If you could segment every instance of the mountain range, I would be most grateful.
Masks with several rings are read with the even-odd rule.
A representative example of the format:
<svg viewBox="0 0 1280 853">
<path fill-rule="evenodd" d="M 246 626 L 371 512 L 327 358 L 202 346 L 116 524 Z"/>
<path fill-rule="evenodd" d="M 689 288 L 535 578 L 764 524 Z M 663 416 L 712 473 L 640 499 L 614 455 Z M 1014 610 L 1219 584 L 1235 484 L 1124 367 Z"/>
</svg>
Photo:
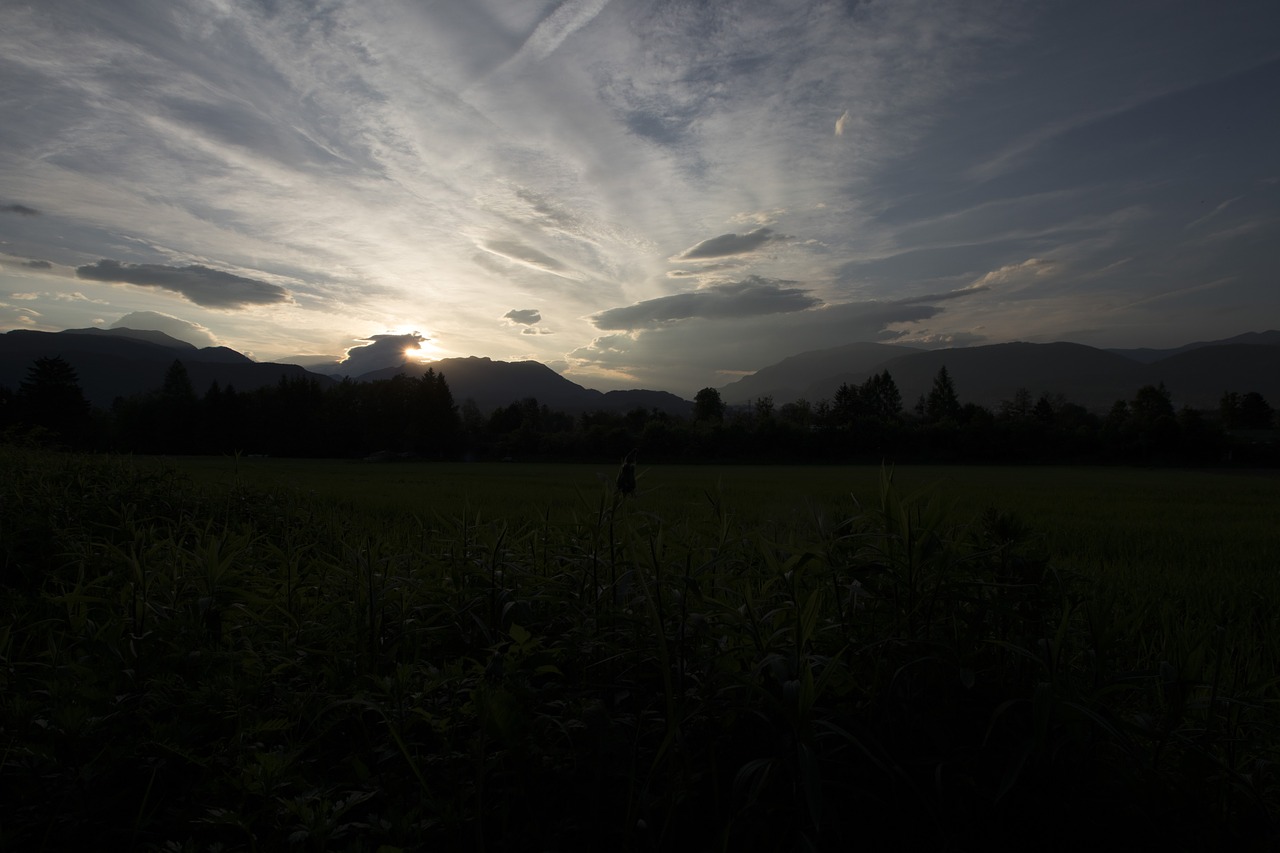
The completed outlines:
<svg viewBox="0 0 1280 853">
<path fill-rule="evenodd" d="M 116 397 L 128 397 L 159 389 L 173 360 L 181 360 L 197 393 L 202 395 L 215 380 L 222 386 L 232 385 L 239 391 L 250 391 L 280 382 L 281 377 L 313 377 L 327 386 L 335 380 L 311 373 L 295 365 L 256 362 L 236 351 L 225 347 L 198 347 L 155 330 L 96 329 L 69 330 L 57 333 L 21 330 L 0 334 L 0 385 L 15 391 L 26 377 L 33 362 L 40 357 L 61 357 L 74 368 L 86 398 L 99 407 L 109 407 Z"/>
<path fill-rule="evenodd" d="M 1168 350 L 1134 349 L 1101 349 L 1073 343 L 1007 343 L 951 349 L 923 350 L 899 345 L 862 343 L 804 353 L 771 365 L 719 389 L 725 403 L 737 405 L 770 396 L 778 404 L 803 398 L 812 402 L 832 398 L 841 383 L 858 384 L 886 369 L 896 381 L 906 407 L 928 393 L 941 367 L 946 367 L 961 401 L 995 408 L 1022 387 L 1038 397 L 1041 393 L 1058 394 L 1091 410 L 1105 411 L 1117 400 L 1129 400 L 1141 386 L 1164 384 L 1176 405 L 1215 410 L 1225 391 L 1256 391 L 1272 402 L 1280 402 L 1280 332 L 1275 330 L 1218 341 L 1199 342 Z"/>
<path fill-rule="evenodd" d="M 1034 394 L 1060 394 L 1070 401 L 1102 412 L 1118 399 L 1131 399 L 1139 387 L 1164 383 L 1177 406 L 1214 409 L 1225 391 L 1257 391 L 1274 404 L 1280 404 L 1280 331 L 1272 330 L 1219 341 L 1198 342 L 1167 350 L 1137 349 L 1101 349 L 1073 343 L 1009 343 L 932 351 L 894 344 L 858 343 L 794 355 L 718 389 L 727 405 L 740 405 L 769 396 L 778 405 L 804 398 L 812 402 L 832 398 L 841 383 L 860 384 L 876 372 L 890 371 L 908 408 L 929 391 L 939 370 L 945 365 L 961 400 L 995 408 L 1022 387 Z M 16 391 L 36 358 L 60 356 L 75 368 L 86 397 L 97 406 L 110 406 L 113 400 L 159 389 L 174 359 L 182 361 L 198 395 L 214 382 L 246 392 L 278 383 L 282 377 L 311 379 L 326 387 L 339 380 L 292 364 L 260 363 L 226 347 L 198 347 L 156 331 L 121 329 L 79 329 L 53 333 L 21 330 L 0 334 L 0 385 Z M 552 409 L 571 412 L 652 409 L 687 416 L 693 404 L 671 393 L 651 390 L 600 391 L 582 387 L 536 361 L 505 362 L 470 356 L 399 365 L 352 378 L 358 381 L 385 379 L 400 373 L 419 375 L 429 368 L 445 375 L 456 402 L 472 400 L 483 413 L 532 396 Z"/>
<path fill-rule="evenodd" d="M 228 347 L 199 348 L 158 331 L 92 328 L 50 332 L 18 330 L 0 334 L 0 386 L 16 390 L 38 357 L 61 357 L 76 370 L 81 387 L 90 403 L 108 408 L 117 397 L 128 397 L 160 389 L 173 361 L 181 360 L 197 394 L 202 394 L 215 382 L 245 392 L 276 384 L 283 378 L 308 378 L 327 388 L 341 380 L 294 364 L 256 362 Z M 483 413 L 531 397 L 558 411 L 629 411 L 636 408 L 655 409 L 678 415 L 688 415 L 692 404 L 669 392 L 640 390 L 602 392 L 575 384 L 538 361 L 508 362 L 474 357 L 445 359 L 428 364 L 408 363 L 351 377 L 359 382 L 386 379 L 401 373 L 418 377 L 429 367 L 444 374 L 456 402 L 471 399 Z"/>
</svg>

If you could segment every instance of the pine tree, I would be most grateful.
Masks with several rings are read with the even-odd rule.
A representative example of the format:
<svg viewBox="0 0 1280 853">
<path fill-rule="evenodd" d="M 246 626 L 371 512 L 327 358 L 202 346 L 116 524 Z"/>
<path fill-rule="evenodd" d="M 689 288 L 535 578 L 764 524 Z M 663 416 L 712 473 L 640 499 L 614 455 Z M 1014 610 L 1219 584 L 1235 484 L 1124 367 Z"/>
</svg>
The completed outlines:
<svg viewBox="0 0 1280 853">
<path fill-rule="evenodd" d="M 84 396 L 75 369 L 61 357 L 42 357 L 34 361 L 25 380 L 20 385 L 15 400 L 20 422 L 47 430 L 56 440 L 76 445 L 86 433 L 91 407 Z"/>
<path fill-rule="evenodd" d="M 926 419 L 931 422 L 940 422 L 946 420 L 958 421 L 962 408 L 949 373 L 944 365 L 940 369 L 934 380 L 933 386 L 925 403 L 924 411 Z"/>
</svg>

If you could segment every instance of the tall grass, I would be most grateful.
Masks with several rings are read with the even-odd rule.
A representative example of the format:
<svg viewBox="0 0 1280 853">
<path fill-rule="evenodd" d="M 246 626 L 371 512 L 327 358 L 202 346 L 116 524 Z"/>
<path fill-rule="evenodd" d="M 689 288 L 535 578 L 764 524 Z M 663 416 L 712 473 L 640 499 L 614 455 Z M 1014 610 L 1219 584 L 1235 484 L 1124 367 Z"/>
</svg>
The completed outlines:
<svg viewBox="0 0 1280 853">
<path fill-rule="evenodd" d="M 465 494 L 450 510 L 360 503 L 293 487 L 250 485 L 244 475 L 198 487 L 172 469 L 5 450 L 0 495 L 0 578 L 4 594 L 0 841 L 6 849 L 61 849 L 91 833 L 108 846 L 158 850 L 317 849 L 841 849 L 873 839 L 879 847 L 963 849 L 1014 844 L 1069 850 L 1096 843 L 1257 846 L 1276 843 L 1278 663 L 1273 571 L 1216 571 L 1217 596 L 1207 605 L 1159 593 L 1161 578 L 1051 559 L 1031 500 L 1024 519 L 979 500 L 957 508 L 945 481 L 932 489 L 877 473 L 855 499 L 822 494 L 770 510 L 725 480 L 665 497 L 657 475 L 641 476 L 639 499 L 620 500 L 605 482 L 512 495 Z"/>
</svg>

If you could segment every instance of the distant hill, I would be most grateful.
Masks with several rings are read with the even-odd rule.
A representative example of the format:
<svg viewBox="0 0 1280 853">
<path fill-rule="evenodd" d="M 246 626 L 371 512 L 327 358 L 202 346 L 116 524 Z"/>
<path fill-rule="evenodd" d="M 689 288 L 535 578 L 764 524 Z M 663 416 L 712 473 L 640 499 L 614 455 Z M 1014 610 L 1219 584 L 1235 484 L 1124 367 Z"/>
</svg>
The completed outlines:
<svg viewBox="0 0 1280 853">
<path fill-rule="evenodd" d="M 312 378 L 326 386 L 333 384 L 334 379 L 309 372 L 299 366 L 256 362 L 227 347 L 199 348 L 159 332 L 119 329 L 82 329 L 54 333 L 22 330 L 0 334 L 0 385 L 16 391 L 37 358 L 60 356 L 75 369 L 86 398 L 99 407 L 109 407 L 116 397 L 127 397 L 161 388 L 166 373 L 175 359 L 183 362 L 196 393 L 203 394 L 215 380 L 223 387 L 232 385 L 239 391 L 249 391 L 278 383 L 283 376 Z"/>
<path fill-rule="evenodd" d="M 864 377 L 880 364 L 904 354 L 923 351 L 913 347 L 867 342 L 859 342 L 838 347 L 802 353 L 788 358 L 720 388 L 721 398 L 729 405 L 740 405 L 756 399 L 771 397 L 778 403 L 789 402 L 802 398 L 815 400 L 831 397 L 842 381 L 849 382 L 848 376 Z"/>
<path fill-rule="evenodd" d="M 1250 332 L 1219 341 L 1195 342 L 1171 349 L 1152 349 L 1148 348 L 1128 349 L 1108 349 L 1108 351 L 1145 363 L 1151 363 L 1195 349 L 1232 344 L 1280 346 L 1280 331 L 1273 330 L 1264 332 Z"/>
<path fill-rule="evenodd" d="M 803 398 L 813 402 L 832 398 L 840 383 L 861 384 L 872 374 L 888 369 L 898 386 L 906 407 L 913 406 L 920 396 L 928 394 L 939 369 L 946 365 L 961 400 L 995 408 L 1022 387 L 1037 396 L 1043 393 L 1062 394 L 1068 400 L 1098 411 L 1108 409 L 1117 399 L 1129 400 L 1142 385 L 1164 383 L 1178 406 L 1215 409 L 1224 391 L 1257 391 L 1273 404 L 1280 403 L 1280 331 L 1244 334 L 1223 342 L 1203 342 L 1169 350 L 1106 350 L 1073 343 L 1012 343 L 938 350 L 913 350 L 895 345 L 870 344 L 815 351 L 781 361 L 720 389 L 725 402 L 736 405 L 769 394 L 777 405 Z"/>
<path fill-rule="evenodd" d="M 1127 358 L 1083 345 L 1071 343 L 1032 344 L 1019 342 L 975 347 L 927 351 L 899 357 L 881 366 L 894 377 L 907 407 L 913 406 L 920 396 L 928 394 L 939 369 L 946 366 L 960 400 L 994 408 L 1023 387 L 1038 397 L 1041 393 L 1062 394 L 1070 401 L 1092 408 L 1107 408 L 1117 399 L 1129 399 L 1145 382 L 1141 365 Z"/>
<path fill-rule="evenodd" d="M 497 408 L 530 397 L 554 410 L 580 412 L 600 410 L 622 412 L 637 408 L 654 409 L 675 415 L 689 415 L 693 403 L 668 392 L 645 390 L 621 390 L 604 393 L 574 383 L 537 361 L 504 362 L 475 356 L 462 358 L 448 358 L 424 364 L 409 364 L 381 370 L 359 376 L 362 381 L 390 378 L 397 374 L 420 375 L 430 368 L 444 375 L 456 402 L 471 399 L 486 414 Z"/>
</svg>

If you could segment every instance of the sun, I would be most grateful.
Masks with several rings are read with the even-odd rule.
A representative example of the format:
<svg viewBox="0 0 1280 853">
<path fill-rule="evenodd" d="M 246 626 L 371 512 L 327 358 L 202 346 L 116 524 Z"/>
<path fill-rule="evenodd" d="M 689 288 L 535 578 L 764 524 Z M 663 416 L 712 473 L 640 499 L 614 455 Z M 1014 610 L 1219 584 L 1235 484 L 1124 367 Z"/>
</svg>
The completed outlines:
<svg viewBox="0 0 1280 853">
<path fill-rule="evenodd" d="M 404 350 L 404 356 L 407 361 L 416 362 L 430 362 L 439 359 L 439 350 L 426 339 L 419 344 L 419 348 L 415 349 L 411 347 Z"/>
<path fill-rule="evenodd" d="M 420 363 L 434 361 L 442 357 L 443 351 L 433 342 L 432 335 L 429 331 L 425 331 L 419 326 L 403 323 L 399 324 L 389 324 L 381 334 L 405 339 L 405 346 L 402 352 L 402 356 L 406 362 L 413 362 Z M 416 340 L 417 346 L 413 346 Z"/>
<path fill-rule="evenodd" d="M 434 361 L 440 357 L 440 348 L 432 342 L 430 337 L 415 330 L 411 332 L 405 332 L 401 334 L 415 334 L 417 338 L 417 346 L 409 345 L 404 348 L 404 361 Z"/>
</svg>

